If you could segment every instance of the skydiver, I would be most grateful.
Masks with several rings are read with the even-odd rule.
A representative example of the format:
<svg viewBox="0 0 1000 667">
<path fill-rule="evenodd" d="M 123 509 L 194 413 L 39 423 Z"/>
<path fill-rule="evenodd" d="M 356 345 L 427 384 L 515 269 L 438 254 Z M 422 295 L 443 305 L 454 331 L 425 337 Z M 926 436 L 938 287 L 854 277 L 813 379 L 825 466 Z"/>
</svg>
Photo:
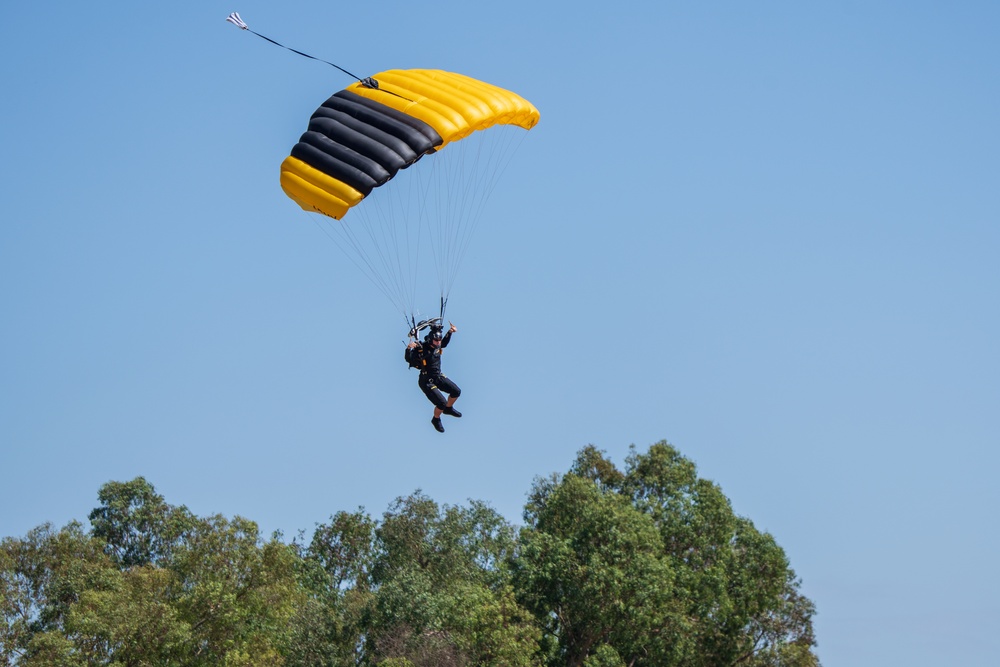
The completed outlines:
<svg viewBox="0 0 1000 667">
<path fill-rule="evenodd" d="M 420 372 L 418 383 L 419 387 L 435 407 L 431 423 L 438 432 L 445 432 L 440 418 L 443 413 L 458 418 L 463 415 L 452 406 L 461 394 L 461 389 L 441 372 L 441 354 L 450 341 L 452 334 L 457 331 L 456 326 L 449 321 L 449 329 L 442 339 L 440 325 L 432 325 L 422 344 L 414 339 L 409 342 L 403 356 L 411 367 L 417 368 Z M 443 391 L 448 393 L 448 398 L 444 399 Z"/>
</svg>

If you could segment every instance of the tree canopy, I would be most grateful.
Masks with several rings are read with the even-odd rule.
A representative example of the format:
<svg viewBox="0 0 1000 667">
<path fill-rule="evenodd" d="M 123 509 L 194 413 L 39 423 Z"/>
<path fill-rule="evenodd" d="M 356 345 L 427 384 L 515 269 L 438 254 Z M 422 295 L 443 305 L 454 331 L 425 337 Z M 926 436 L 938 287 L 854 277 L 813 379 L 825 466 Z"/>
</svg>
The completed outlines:
<svg viewBox="0 0 1000 667">
<path fill-rule="evenodd" d="M 572 667 L 818 667 L 812 624 L 814 608 L 776 540 L 736 514 L 718 486 L 697 476 L 694 464 L 664 441 L 640 453 L 634 446 L 621 471 L 592 445 L 581 450 L 567 472 L 538 478 L 529 492 L 521 526 L 512 524 L 482 501 L 443 507 L 419 491 L 399 498 L 378 518 L 363 510 L 337 512 L 311 532 L 285 542 L 280 535 L 263 538 L 254 522 L 241 517 L 195 516 L 186 507 L 170 505 L 144 477 L 102 485 L 87 528 L 77 521 L 57 530 L 48 524 L 0 542 L 0 663 L 11 667 L 104 665 L 118 667 L 199 665 L 317 667 L 542 667 L 566 665 Z"/>
</svg>

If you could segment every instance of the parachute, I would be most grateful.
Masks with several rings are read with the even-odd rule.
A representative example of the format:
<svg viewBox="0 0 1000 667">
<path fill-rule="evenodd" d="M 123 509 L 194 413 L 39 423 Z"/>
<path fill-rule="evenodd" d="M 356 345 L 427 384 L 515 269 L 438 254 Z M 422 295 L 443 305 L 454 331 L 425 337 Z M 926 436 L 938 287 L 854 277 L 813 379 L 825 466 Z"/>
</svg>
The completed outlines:
<svg viewBox="0 0 1000 667">
<path fill-rule="evenodd" d="M 321 214 L 337 222 L 324 228 L 364 273 L 401 310 L 408 324 L 418 327 L 414 306 L 417 281 L 422 269 L 423 243 L 429 246 L 440 287 L 440 319 L 443 315 L 450 291 L 485 204 L 518 144 L 510 133 L 533 128 L 540 115 L 531 103 L 511 91 L 459 74 L 429 69 L 392 70 L 363 79 L 338 65 L 287 46 L 249 28 L 238 12 L 232 12 L 225 21 L 270 43 L 311 60 L 323 62 L 358 81 L 323 102 L 310 119 L 308 127 L 281 166 L 280 182 L 284 192 L 304 210 Z M 429 169 L 409 168 L 426 156 Z M 340 223 L 349 210 L 354 212 L 350 223 Z M 414 173 L 396 177 L 401 170 Z"/>
<path fill-rule="evenodd" d="M 435 70 L 392 70 L 366 80 L 377 82 L 377 86 L 359 82 L 334 95 L 313 114 L 308 129 L 281 166 L 281 186 L 304 210 L 314 210 L 339 220 L 376 187 L 385 184 L 402 168 L 410 166 L 422 157 L 476 131 L 508 123 L 528 130 L 538 122 L 539 114 L 531 104 L 516 94 L 462 75 Z"/>
<path fill-rule="evenodd" d="M 311 115 L 307 128 L 280 166 L 280 184 L 286 194 L 306 211 L 322 214 L 337 221 L 325 226 L 329 234 L 381 290 L 401 310 L 408 323 L 416 324 L 414 304 L 426 243 L 439 279 L 441 317 L 456 275 L 485 203 L 519 142 L 510 133 L 533 128 L 539 120 L 539 112 L 530 102 L 510 91 L 461 74 L 429 69 L 389 70 L 361 80 L 334 94 Z"/>
</svg>

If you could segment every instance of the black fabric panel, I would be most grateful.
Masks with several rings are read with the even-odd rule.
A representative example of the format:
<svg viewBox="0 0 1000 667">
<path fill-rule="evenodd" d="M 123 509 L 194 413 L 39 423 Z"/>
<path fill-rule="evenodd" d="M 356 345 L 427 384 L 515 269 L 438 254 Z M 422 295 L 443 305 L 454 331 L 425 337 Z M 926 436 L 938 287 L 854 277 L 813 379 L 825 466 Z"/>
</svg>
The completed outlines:
<svg viewBox="0 0 1000 667">
<path fill-rule="evenodd" d="M 407 165 L 406 159 L 383 143 L 330 118 L 314 117 L 310 122 L 309 127 L 310 131 L 318 132 L 328 137 L 333 141 L 362 155 L 376 162 L 393 174 Z M 407 148 L 408 153 L 413 153 Z"/>
<path fill-rule="evenodd" d="M 330 159 L 340 161 L 365 174 L 377 185 L 381 185 L 391 178 L 393 174 L 388 171 L 380 164 L 342 145 L 335 142 L 323 134 L 315 132 L 307 132 L 301 136 L 299 143 L 310 145 L 326 154 Z M 326 170 L 306 160 L 310 164 L 321 170 Z"/>
<path fill-rule="evenodd" d="M 322 172 L 352 187 L 367 196 L 378 183 L 364 172 L 348 164 L 333 157 L 312 145 L 301 142 L 292 147 L 291 155 Z"/>
<path fill-rule="evenodd" d="M 322 118 L 327 118 L 343 125 L 380 143 L 402 157 L 407 165 L 417 160 L 421 154 L 417 152 L 405 141 L 373 125 L 358 119 L 346 113 L 326 108 L 321 106 L 313 115 L 311 121 L 315 121 Z"/>
<path fill-rule="evenodd" d="M 366 196 L 376 187 L 391 179 L 399 170 L 408 166 L 444 142 L 435 129 L 421 120 L 363 96 L 344 90 L 329 98 L 311 117 L 308 130 L 292 149 L 291 155 L 323 173 L 354 188 Z"/>
<path fill-rule="evenodd" d="M 363 107 L 408 126 L 426 136 L 435 147 L 443 143 L 443 139 L 433 127 L 420 119 L 376 101 L 348 90 L 342 90 L 332 96 L 326 104 L 336 104 L 335 99 L 343 101 L 355 107 Z"/>
<path fill-rule="evenodd" d="M 344 114 L 390 135 L 404 142 L 418 155 L 433 152 L 440 141 L 436 143 L 424 133 L 407 124 L 362 105 L 351 103 L 333 96 L 330 100 L 317 110 L 314 115 L 325 115 L 332 117 L 331 113 Z"/>
<path fill-rule="evenodd" d="M 343 112 L 396 136 L 405 141 L 419 154 L 431 152 L 444 141 L 434 128 L 421 120 L 363 96 L 344 90 L 328 99 L 320 109 L 327 108 Z"/>
</svg>

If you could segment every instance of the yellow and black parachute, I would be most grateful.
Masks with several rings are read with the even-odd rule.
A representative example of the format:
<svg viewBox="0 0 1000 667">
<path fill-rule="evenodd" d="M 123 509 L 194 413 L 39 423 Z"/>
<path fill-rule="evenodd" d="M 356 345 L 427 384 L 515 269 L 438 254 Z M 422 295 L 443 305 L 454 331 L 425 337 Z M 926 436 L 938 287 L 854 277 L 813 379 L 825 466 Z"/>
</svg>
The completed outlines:
<svg viewBox="0 0 1000 667">
<path fill-rule="evenodd" d="M 310 117 L 307 128 L 280 166 L 280 186 L 304 210 L 325 215 L 324 230 L 412 324 L 419 313 L 414 307 L 421 276 L 428 264 L 433 265 L 439 281 L 441 317 L 459 267 L 487 200 L 524 134 L 539 121 L 539 110 L 518 94 L 465 75 L 432 69 L 393 69 L 362 79 L 335 64 L 295 50 L 255 32 L 234 12 L 226 20 L 276 45 L 334 67 L 358 81 L 331 96 Z"/>
<path fill-rule="evenodd" d="M 386 183 L 401 169 L 408 167 L 424 156 L 472 134 L 499 125 L 514 125 L 528 130 L 539 121 L 539 113 L 531 103 L 514 93 L 464 75 L 436 70 L 389 70 L 354 84 L 330 97 L 311 117 L 308 128 L 281 166 L 281 184 L 286 194 L 306 210 L 319 212 L 339 220 L 375 188 Z"/>
</svg>

